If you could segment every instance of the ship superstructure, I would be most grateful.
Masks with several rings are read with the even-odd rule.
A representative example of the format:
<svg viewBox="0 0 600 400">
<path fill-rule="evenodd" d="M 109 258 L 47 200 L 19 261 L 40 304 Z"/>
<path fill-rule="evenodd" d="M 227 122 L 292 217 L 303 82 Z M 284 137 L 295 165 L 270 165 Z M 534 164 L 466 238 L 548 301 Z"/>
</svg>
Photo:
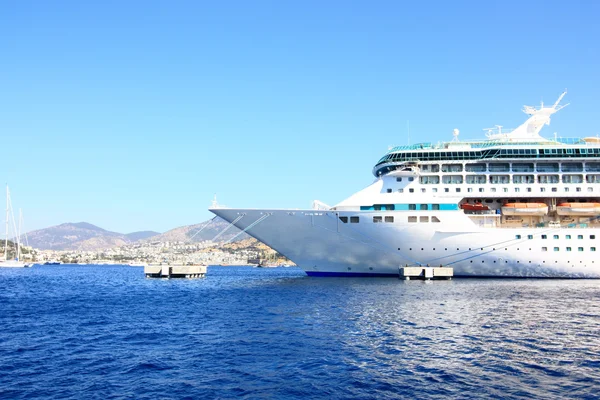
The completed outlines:
<svg viewBox="0 0 600 400">
<path fill-rule="evenodd" d="M 600 137 L 546 139 L 539 135 L 541 129 L 550 122 L 550 116 L 566 106 L 560 105 L 564 92 L 553 106 L 525 107 L 523 111 L 530 116 L 526 122 L 513 131 L 503 131 L 501 126 L 489 130 L 485 141 L 458 141 L 459 131 L 454 130 L 454 141 L 439 143 L 422 143 L 391 148 L 374 166 L 375 182 L 333 207 L 316 202 L 311 210 L 273 210 L 214 208 L 210 210 L 275 249 L 293 261 L 310 275 L 396 275 L 399 266 L 415 265 L 452 266 L 456 276 L 551 277 L 600 277 L 600 262 L 597 257 L 600 240 Z"/>
</svg>

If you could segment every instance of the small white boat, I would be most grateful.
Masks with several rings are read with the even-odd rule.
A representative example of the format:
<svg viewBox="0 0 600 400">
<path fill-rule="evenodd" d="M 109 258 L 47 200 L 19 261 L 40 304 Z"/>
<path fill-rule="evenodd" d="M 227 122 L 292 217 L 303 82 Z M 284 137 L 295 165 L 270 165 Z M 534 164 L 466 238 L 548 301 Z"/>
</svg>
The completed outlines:
<svg viewBox="0 0 600 400">
<path fill-rule="evenodd" d="M 127 264 L 127 265 L 131 267 L 146 267 L 148 264 L 145 262 L 131 262 Z"/>
<path fill-rule="evenodd" d="M 548 214 L 548 205 L 544 203 L 505 203 L 501 208 L 503 215 L 511 216 L 516 215 L 541 216 Z"/>
<path fill-rule="evenodd" d="M 583 203 L 573 202 L 571 203 L 561 203 L 557 205 L 557 214 L 561 216 L 593 216 L 600 215 L 600 203 Z"/>
</svg>

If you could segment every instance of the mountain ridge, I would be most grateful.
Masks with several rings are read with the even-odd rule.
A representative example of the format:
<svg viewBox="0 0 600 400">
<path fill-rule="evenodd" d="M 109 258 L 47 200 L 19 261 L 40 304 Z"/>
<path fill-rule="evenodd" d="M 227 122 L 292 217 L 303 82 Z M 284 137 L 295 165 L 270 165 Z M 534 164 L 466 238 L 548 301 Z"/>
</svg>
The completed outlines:
<svg viewBox="0 0 600 400">
<path fill-rule="evenodd" d="M 163 233 L 152 231 L 139 231 L 126 234 L 109 231 L 87 222 L 70 222 L 32 231 L 27 233 L 29 245 L 39 250 L 54 250 L 58 251 L 67 250 L 93 251 L 116 247 L 139 242 L 199 242 L 207 240 L 211 240 L 231 224 L 218 217 L 214 218 L 197 224 L 187 225 L 175 228 Z M 224 234 L 220 236 L 219 240 L 226 241 L 232 239 L 240 241 L 251 237 L 245 233 L 238 234 L 242 231 L 231 225 Z"/>
</svg>

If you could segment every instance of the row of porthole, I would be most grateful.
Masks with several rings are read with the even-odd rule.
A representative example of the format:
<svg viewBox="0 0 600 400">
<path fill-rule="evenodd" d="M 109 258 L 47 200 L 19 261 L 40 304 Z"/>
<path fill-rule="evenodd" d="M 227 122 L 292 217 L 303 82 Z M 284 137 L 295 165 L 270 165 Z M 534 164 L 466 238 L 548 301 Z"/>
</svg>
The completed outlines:
<svg viewBox="0 0 600 400">
<path fill-rule="evenodd" d="M 530 240 L 534 238 L 534 235 L 527 235 L 527 239 L 531 239 Z M 558 235 L 553 235 L 553 239 L 560 239 L 560 236 Z M 515 239 L 520 239 L 522 238 L 521 235 L 515 235 Z M 571 239 L 571 235 L 567 234 L 569 235 L 565 235 L 565 239 Z M 541 235 L 541 239 L 547 239 L 547 235 Z M 583 235 L 577 235 L 577 239 L 583 239 Z M 589 239 L 595 239 L 595 235 L 591 235 L 590 234 Z"/>
<path fill-rule="evenodd" d="M 481 263 L 485 263 L 484 259 L 483 261 L 482 259 Z M 516 261 L 517 264 L 521 263 L 519 262 L 521 261 Z M 533 263 L 531 262 L 533 261 L 528 261 L 529 264 Z M 505 263 L 508 263 L 508 260 L 505 260 Z M 567 263 L 570 263 L 570 260 L 567 260 Z M 541 262 L 544 263 L 546 263 L 545 260 Z M 593 264 L 594 262 L 592 259 L 591 263 Z M 473 260 L 471 260 L 470 263 L 473 263 Z M 494 263 L 496 263 L 495 259 L 493 262 Z M 558 261 L 555 261 L 555 263 L 558 263 Z M 579 262 L 582 263 L 582 261 Z"/>
<path fill-rule="evenodd" d="M 584 251 L 584 247 L 578 247 L 578 251 Z M 590 247 L 590 251 L 596 251 L 596 247 Z M 547 251 L 547 247 L 542 247 L 542 251 Z M 558 247 L 554 247 L 554 251 L 560 251 L 558 250 L 559 248 Z M 567 251 L 571 251 L 571 247 L 566 247 Z M 468 251 L 472 251 L 473 249 L 468 247 Z M 491 251 L 495 251 L 497 249 L 493 247 Z M 409 248 L 409 252 L 413 250 L 413 248 Z M 436 248 L 432 248 L 432 252 L 436 250 Z M 448 251 L 448 248 L 444 248 L 444 251 Z M 421 251 L 425 251 L 424 248 L 421 248 Z M 520 248 L 516 248 L 517 251 L 520 251 Z M 460 247 L 455 250 L 460 251 Z M 484 251 L 484 248 L 480 248 L 480 250 Z M 527 250 L 532 251 L 532 247 Z M 401 248 L 398 248 L 398 251 L 401 251 Z M 509 250 L 505 247 L 505 251 Z"/>
<path fill-rule="evenodd" d="M 587 187 L 587 192 L 594 192 L 593 187 Z M 478 188 L 478 192 L 483 193 L 485 192 L 485 188 Z M 504 187 L 503 190 L 504 193 L 508 193 L 510 188 Z M 415 193 L 415 189 L 410 187 L 408 193 Z M 437 193 L 439 188 L 432 188 L 432 193 Z M 467 192 L 472 193 L 473 191 L 473 187 L 467 188 Z M 558 188 L 554 187 L 550 189 L 553 192 L 558 192 Z M 490 188 L 490 192 L 495 193 L 497 192 L 496 188 Z M 581 187 L 576 187 L 575 190 L 577 192 L 582 192 Z M 443 188 L 445 193 L 449 193 L 451 189 L 447 188 Z M 531 187 L 527 187 L 526 190 L 528 193 L 533 191 Z M 520 188 L 515 186 L 514 191 L 516 192 L 520 192 Z M 546 188 L 541 187 L 539 192 L 546 192 Z M 399 194 L 400 193 L 404 193 L 404 189 L 402 188 L 397 190 Z M 461 188 L 455 188 L 456 193 L 461 193 Z M 394 193 L 392 189 L 388 188 L 386 192 L 388 193 Z M 421 187 L 421 193 L 426 193 L 426 189 Z M 566 192 L 570 192 L 569 188 L 565 187 L 564 190 Z"/>
</svg>

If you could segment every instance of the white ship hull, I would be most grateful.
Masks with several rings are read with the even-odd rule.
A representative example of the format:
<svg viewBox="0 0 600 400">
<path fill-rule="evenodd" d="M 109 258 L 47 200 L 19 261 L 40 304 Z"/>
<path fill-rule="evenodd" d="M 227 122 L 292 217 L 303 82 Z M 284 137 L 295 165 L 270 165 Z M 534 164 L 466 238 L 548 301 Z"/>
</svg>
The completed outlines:
<svg viewBox="0 0 600 400">
<path fill-rule="evenodd" d="M 600 229 L 522 228 L 486 228 L 475 225 L 460 211 L 445 213 L 445 222 L 437 224 L 371 223 L 350 224 L 341 222 L 337 215 L 359 215 L 368 222 L 374 214 L 369 212 L 342 213 L 334 211 L 302 210 L 232 209 L 218 208 L 210 211 L 230 222 L 237 220 L 235 226 L 243 230 L 265 215 L 270 215 L 250 228 L 246 232 L 279 252 L 294 262 L 310 276 L 397 276 L 399 266 L 412 265 L 453 266 L 455 276 L 478 277 L 592 278 L 600 278 L 600 261 L 590 249 L 596 245 L 595 235 L 600 238 Z M 581 240 L 552 240 L 553 235 L 560 232 L 561 239 L 567 231 L 574 238 L 583 235 Z M 385 214 L 399 216 L 403 212 L 392 212 Z M 554 247 L 559 247 L 561 251 L 553 251 Z"/>
<path fill-rule="evenodd" d="M 524 107 L 523 111 L 531 117 L 513 131 L 488 132 L 488 140 L 458 141 L 459 130 L 455 129 L 452 142 L 428 143 L 392 147 L 373 167 L 374 182 L 332 207 L 316 201 L 312 210 L 264 210 L 219 208 L 216 204 L 211 211 L 289 258 L 310 275 L 397 275 L 400 266 L 452 266 L 456 276 L 489 277 L 600 278 L 599 246 L 596 238 L 600 239 L 600 214 L 594 204 L 600 205 L 600 145 L 597 140 L 570 138 L 549 140 L 538 135 L 543 126 L 550 124 L 550 116 L 566 106 L 559 104 L 566 92 L 551 106 Z M 481 210 L 472 209 L 478 203 Z"/>
</svg>

